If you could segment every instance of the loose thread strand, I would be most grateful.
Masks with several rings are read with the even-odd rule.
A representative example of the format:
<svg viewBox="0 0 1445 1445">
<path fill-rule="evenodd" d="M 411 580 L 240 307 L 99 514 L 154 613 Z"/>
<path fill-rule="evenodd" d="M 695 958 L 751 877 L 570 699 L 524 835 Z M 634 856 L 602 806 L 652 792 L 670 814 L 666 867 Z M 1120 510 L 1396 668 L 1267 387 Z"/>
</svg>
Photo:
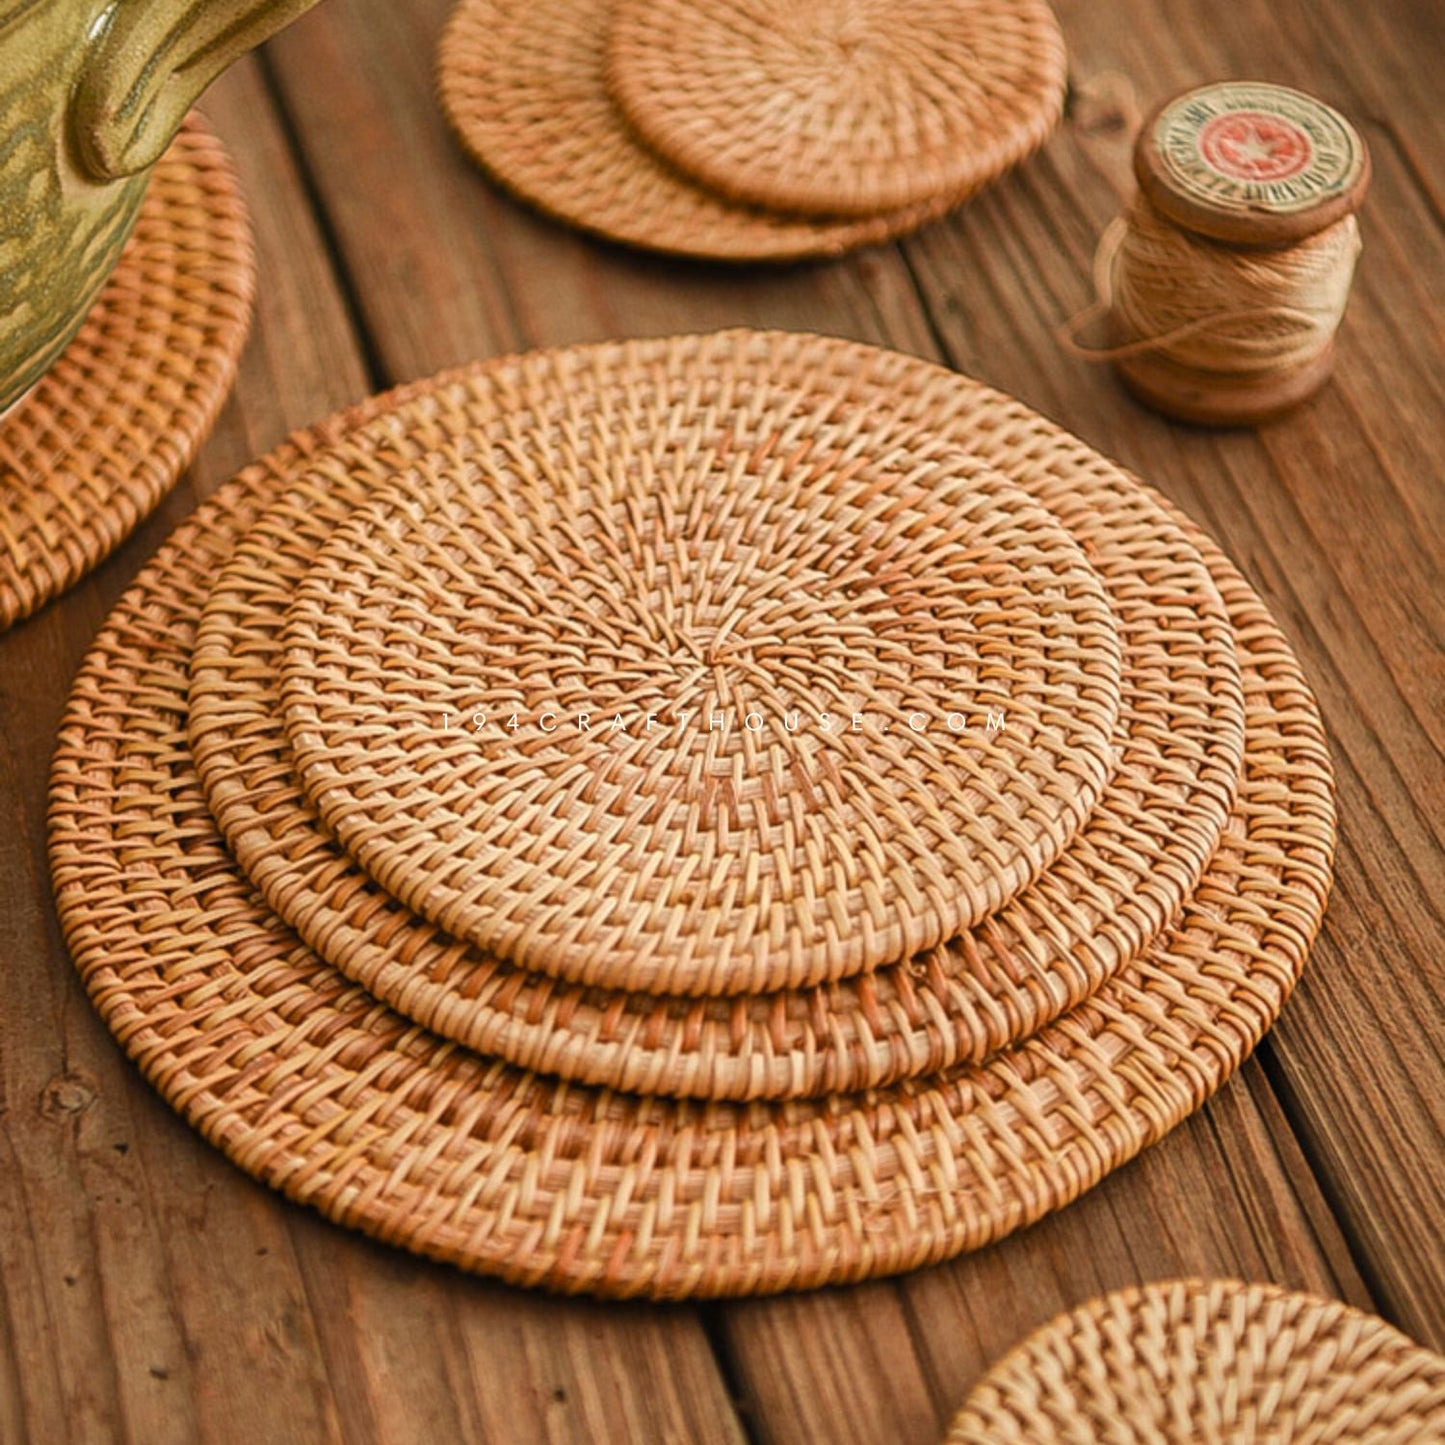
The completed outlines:
<svg viewBox="0 0 1445 1445">
<path fill-rule="evenodd" d="M 1353 214 L 1295 245 L 1267 250 L 1228 246 L 1178 229 L 1144 198 L 1138 196 L 1127 213 L 1115 219 L 1101 236 L 1093 264 L 1095 301 L 1058 328 L 1056 338 L 1069 354 L 1095 363 L 1156 353 L 1193 370 L 1237 375 L 1282 373 L 1310 361 L 1328 345 L 1342 318 L 1361 245 L 1357 221 Z M 1103 346 L 1084 342 L 1083 333 L 1104 319 L 1119 340 Z"/>
</svg>

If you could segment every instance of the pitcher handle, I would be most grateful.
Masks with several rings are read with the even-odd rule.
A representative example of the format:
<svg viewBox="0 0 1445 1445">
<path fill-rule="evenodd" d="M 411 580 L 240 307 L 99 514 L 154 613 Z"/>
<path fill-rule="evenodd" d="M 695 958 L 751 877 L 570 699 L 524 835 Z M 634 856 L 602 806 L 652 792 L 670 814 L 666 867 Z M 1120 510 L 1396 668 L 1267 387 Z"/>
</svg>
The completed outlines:
<svg viewBox="0 0 1445 1445">
<path fill-rule="evenodd" d="M 90 52 L 72 101 L 71 119 L 74 142 L 85 169 L 97 180 L 110 181 L 145 170 L 162 155 L 194 101 L 227 66 L 313 6 L 318 0 L 116 0 L 98 21 Z"/>
</svg>

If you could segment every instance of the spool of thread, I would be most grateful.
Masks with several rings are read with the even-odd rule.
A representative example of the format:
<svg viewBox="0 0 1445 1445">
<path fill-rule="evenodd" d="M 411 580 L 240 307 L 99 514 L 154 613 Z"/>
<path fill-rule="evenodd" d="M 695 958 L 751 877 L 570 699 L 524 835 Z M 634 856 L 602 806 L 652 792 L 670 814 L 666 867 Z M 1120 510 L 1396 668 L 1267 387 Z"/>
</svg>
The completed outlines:
<svg viewBox="0 0 1445 1445">
<path fill-rule="evenodd" d="M 1110 360 L 1133 395 L 1166 414 L 1203 425 L 1249 425 L 1288 410 L 1314 393 L 1328 377 L 1361 243 L 1355 213 L 1369 184 L 1369 158 L 1362 139 L 1345 117 L 1314 98 L 1281 86 L 1257 82 L 1221 82 L 1194 89 L 1167 102 L 1146 121 L 1135 145 L 1134 166 L 1140 189 L 1132 205 L 1106 232 L 1096 258 L 1097 304 L 1090 317 L 1107 316 L 1110 345 L 1089 355 Z"/>
</svg>

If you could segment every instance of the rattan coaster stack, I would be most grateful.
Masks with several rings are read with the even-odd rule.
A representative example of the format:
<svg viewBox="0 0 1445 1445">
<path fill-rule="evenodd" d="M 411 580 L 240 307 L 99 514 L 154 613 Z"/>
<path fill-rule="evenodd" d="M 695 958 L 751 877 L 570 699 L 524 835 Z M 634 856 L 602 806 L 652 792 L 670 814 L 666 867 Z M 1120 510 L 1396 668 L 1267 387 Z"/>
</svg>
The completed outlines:
<svg viewBox="0 0 1445 1445">
<path fill-rule="evenodd" d="M 916 359 L 810 335 L 734 332 L 568 349 L 480 365 L 380 398 L 296 438 L 218 493 L 175 537 L 118 607 L 79 676 L 55 762 L 51 843 L 59 914 L 100 1012 L 164 1096 L 246 1170 L 336 1219 L 429 1255 L 524 1283 L 609 1294 L 722 1295 L 811 1286 L 913 1267 L 987 1242 L 1067 1202 L 1197 1108 L 1255 1045 L 1293 987 L 1324 909 L 1335 830 L 1327 753 L 1309 690 L 1266 611 L 1212 544 L 1138 482 L 1013 401 Z"/>
<path fill-rule="evenodd" d="M 80 333 L 32 392 L 0 420 L 0 632 L 97 568 L 157 505 L 178 480 L 211 427 L 229 391 L 249 325 L 255 282 L 250 230 L 237 180 L 221 145 L 194 116 L 155 168 L 134 232 Z"/>
<path fill-rule="evenodd" d="M 791 0 L 783 6 L 750 0 L 461 0 L 441 44 L 439 69 L 442 104 L 463 145 L 495 180 L 543 211 L 595 235 L 648 249 L 719 260 L 776 261 L 834 254 L 906 233 L 952 209 L 1040 146 L 1061 117 L 1067 60 L 1058 24 L 1044 0 Z"/>
<path fill-rule="evenodd" d="M 1415 1445 L 1445 1441 L 1445 1359 L 1421 1348 L 1383 1321 L 1338 1302 L 1266 1285 L 1223 1280 L 1184 1280 L 1128 1289 L 1092 1302 L 1043 1326 L 989 1371 L 952 1423 L 946 1445 L 1088 1445 L 1093 1442 L 1146 1445 Z"/>
</svg>

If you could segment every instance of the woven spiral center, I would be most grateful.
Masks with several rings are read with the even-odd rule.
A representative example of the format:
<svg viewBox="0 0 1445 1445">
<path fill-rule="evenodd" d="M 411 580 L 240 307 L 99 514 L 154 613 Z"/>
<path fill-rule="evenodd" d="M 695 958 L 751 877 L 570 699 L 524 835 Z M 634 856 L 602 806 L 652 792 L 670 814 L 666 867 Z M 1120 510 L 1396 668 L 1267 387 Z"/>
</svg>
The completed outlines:
<svg viewBox="0 0 1445 1445">
<path fill-rule="evenodd" d="M 837 977 L 929 947 L 1001 905 L 1054 858 L 1091 810 L 1113 765 L 1110 741 L 1119 709 L 1119 641 L 1101 583 L 1063 526 L 985 466 L 943 447 L 914 451 L 871 444 L 866 421 L 827 402 L 769 389 L 710 399 L 686 378 L 626 393 L 558 396 L 409 465 L 331 539 L 295 595 L 282 670 L 287 726 L 303 785 L 340 840 L 379 881 L 446 930 L 521 964 L 586 982 L 662 981 L 678 992 L 729 992 Z"/>
</svg>

